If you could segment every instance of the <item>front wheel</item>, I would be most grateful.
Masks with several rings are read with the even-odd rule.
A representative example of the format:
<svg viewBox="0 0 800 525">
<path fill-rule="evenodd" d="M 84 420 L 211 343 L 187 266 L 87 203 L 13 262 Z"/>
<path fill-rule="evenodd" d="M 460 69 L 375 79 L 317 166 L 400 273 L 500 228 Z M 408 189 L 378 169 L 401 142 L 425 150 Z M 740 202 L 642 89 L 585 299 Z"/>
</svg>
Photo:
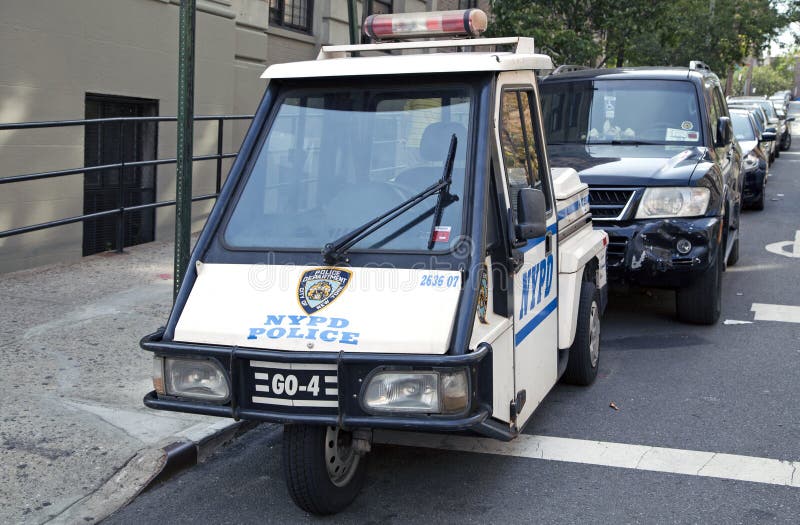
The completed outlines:
<svg viewBox="0 0 800 525">
<path fill-rule="evenodd" d="M 352 434 L 334 427 L 310 425 L 285 425 L 283 435 L 283 467 L 287 488 L 296 505 L 307 512 L 320 515 L 337 513 L 347 507 L 357 496 L 363 486 L 366 470 L 366 457 L 358 454 L 352 445 Z"/>
<path fill-rule="evenodd" d="M 720 246 L 713 265 L 695 282 L 690 286 L 676 290 L 676 307 L 678 319 L 683 322 L 697 324 L 711 325 L 717 322 L 721 313 L 721 305 L 722 259 L 724 255 L 723 247 Z"/>
<path fill-rule="evenodd" d="M 567 365 L 562 379 L 565 383 L 583 386 L 589 385 L 596 379 L 599 362 L 600 332 L 600 320 L 599 295 L 594 284 L 590 282 L 582 282 L 575 339 L 569 351 Z"/>
<path fill-rule="evenodd" d="M 792 141 L 792 137 L 790 133 L 786 135 L 786 137 L 783 144 L 783 150 L 786 151 L 790 150 Z"/>
</svg>

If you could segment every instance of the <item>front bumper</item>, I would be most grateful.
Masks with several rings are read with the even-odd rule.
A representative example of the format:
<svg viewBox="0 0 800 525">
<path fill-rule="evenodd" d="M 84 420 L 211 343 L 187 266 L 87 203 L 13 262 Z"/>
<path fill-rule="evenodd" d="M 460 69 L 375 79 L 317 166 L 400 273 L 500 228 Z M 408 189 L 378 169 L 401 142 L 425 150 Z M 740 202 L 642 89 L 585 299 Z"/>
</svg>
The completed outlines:
<svg viewBox="0 0 800 525">
<path fill-rule="evenodd" d="M 766 162 L 761 161 L 757 168 L 745 172 L 742 196 L 745 204 L 750 204 L 756 201 L 760 200 L 763 192 L 764 180 L 767 175 Z"/>
<path fill-rule="evenodd" d="M 721 237 L 721 219 L 717 217 L 682 218 L 639 220 L 609 223 L 596 223 L 596 227 L 602 228 L 609 236 L 607 261 L 608 277 L 611 282 L 651 287 L 678 289 L 687 286 L 700 276 L 715 262 Z M 677 251 L 676 245 L 679 239 L 687 239 L 692 245 L 688 253 L 682 254 Z"/>
<path fill-rule="evenodd" d="M 276 351 L 168 341 L 163 341 L 163 331 L 142 338 L 140 347 L 159 356 L 178 357 L 199 357 L 215 359 L 228 371 L 232 399 L 224 405 L 168 396 L 159 396 L 154 390 L 145 396 L 144 405 L 156 409 L 286 424 L 299 423 L 338 426 L 342 428 L 381 428 L 403 430 L 456 432 L 469 431 L 504 440 L 512 439 L 515 434 L 508 426 L 491 419 L 492 373 L 491 345 L 481 344 L 475 352 L 462 355 L 384 354 Z M 457 415 L 428 415 L 376 416 L 364 412 L 358 400 L 364 381 L 372 371 L 380 367 L 412 368 L 416 370 L 458 368 L 468 370 L 471 385 L 469 406 L 464 413 Z M 254 391 L 254 379 L 249 376 L 249 360 L 257 360 L 283 363 L 336 364 L 338 380 L 338 407 L 327 409 L 304 407 L 262 407 L 251 402 Z"/>
</svg>

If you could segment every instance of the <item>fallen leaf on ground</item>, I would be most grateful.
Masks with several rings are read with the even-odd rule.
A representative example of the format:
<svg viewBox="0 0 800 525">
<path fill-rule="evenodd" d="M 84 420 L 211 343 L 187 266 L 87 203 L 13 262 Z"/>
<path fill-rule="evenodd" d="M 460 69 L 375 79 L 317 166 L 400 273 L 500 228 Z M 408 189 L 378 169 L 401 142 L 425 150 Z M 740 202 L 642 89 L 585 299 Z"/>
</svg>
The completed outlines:
<svg viewBox="0 0 800 525">
<path fill-rule="evenodd" d="M 609 407 L 617 411 L 619 410 L 619 409 L 615 403 L 613 402 L 612 401 L 609 405 Z"/>
</svg>

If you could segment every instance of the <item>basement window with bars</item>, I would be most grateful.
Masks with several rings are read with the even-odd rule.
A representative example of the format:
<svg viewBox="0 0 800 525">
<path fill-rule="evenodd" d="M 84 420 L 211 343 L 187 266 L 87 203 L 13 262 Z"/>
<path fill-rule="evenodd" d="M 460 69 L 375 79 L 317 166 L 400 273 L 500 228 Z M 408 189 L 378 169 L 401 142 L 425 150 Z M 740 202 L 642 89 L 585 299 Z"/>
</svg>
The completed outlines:
<svg viewBox="0 0 800 525">
<path fill-rule="evenodd" d="M 313 0 L 269 0 L 269 19 L 270 25 L 277 26 L 309 34 L 311 34 L 313 29 Z"/>
</svg>

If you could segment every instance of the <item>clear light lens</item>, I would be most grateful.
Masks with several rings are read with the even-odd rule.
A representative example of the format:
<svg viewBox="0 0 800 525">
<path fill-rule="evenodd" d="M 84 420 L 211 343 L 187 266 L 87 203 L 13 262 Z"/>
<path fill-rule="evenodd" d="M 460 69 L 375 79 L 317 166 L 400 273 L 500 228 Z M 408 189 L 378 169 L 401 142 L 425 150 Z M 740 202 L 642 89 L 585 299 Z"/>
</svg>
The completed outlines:
<svg viewBox="0 0 800 525">
<path fill-rule="evenodd" d="M 710 192 L 707 188 L 697 187 L 648 187 L 644 193 L 636 215 L 636 219 L 651 218 L 682 217 L 700 216 L 706 213 L 710 197 Z"/>
<path fill-rule="evenodd" d="M 755 154 L 751 152 L 745 157 L 744 162 L 744 166 L 746 170 L 755 169 L 758 165 L 759 159 Z"/>
<path fill-rule="evenodd" d="M 486 14 L 479 9 L 413 13 L 403 13 L 387 15 L 371 15 L 367 17 L 363 25 L 364 32 L 370 39 L 377 40 L 436 37 L 461 35 L 477 36 L 486 30 L 488 19 Z"/>
<path fill-rule="evenodd" d="M 691 242 L 686 239 L 681 238 L 677 241 L 676 246 L 677 251 L 682 254 L 687 254 L 691 250 L 692 246 Z"/>
<path fill-rule="evenodd" d="M 161 395 L 165 395 L 164 383 L 163 362 L 163 358 L 159 356 L 154 356 L 153 367 L 153 385 L 155 390 L 157 394 Z"/>
<path fill-rule="evenodd" d="M 365 389 L 363 401 L 366 408 L 376 412 L 408 412 L 437 413 L 441 412 L 439 396 L 439 374 L 435 372 L 412 372 L 408 373 L 394 372 L 381 372 L 374 375 Z"/>
<path fill-rule="evenodd" d="M 463 411 L 467 408 L 469 400 L 469 387 L 466 370 L 461 370 L 452 372 L 442 372 L 440 377 L 442 390 L 442 411 L 445 413 L 458 413 Z"/>
<path fill-rule="evenodd" d="M 201 400 L 226 401 L 229 396 L 229 388 L 227 379 L 223 370 L 217 362 L 212 360 L 173 358 L 166 357 L 165 362 L 165 387 L 168 395 L 192 398 Z"/>
</svg>

